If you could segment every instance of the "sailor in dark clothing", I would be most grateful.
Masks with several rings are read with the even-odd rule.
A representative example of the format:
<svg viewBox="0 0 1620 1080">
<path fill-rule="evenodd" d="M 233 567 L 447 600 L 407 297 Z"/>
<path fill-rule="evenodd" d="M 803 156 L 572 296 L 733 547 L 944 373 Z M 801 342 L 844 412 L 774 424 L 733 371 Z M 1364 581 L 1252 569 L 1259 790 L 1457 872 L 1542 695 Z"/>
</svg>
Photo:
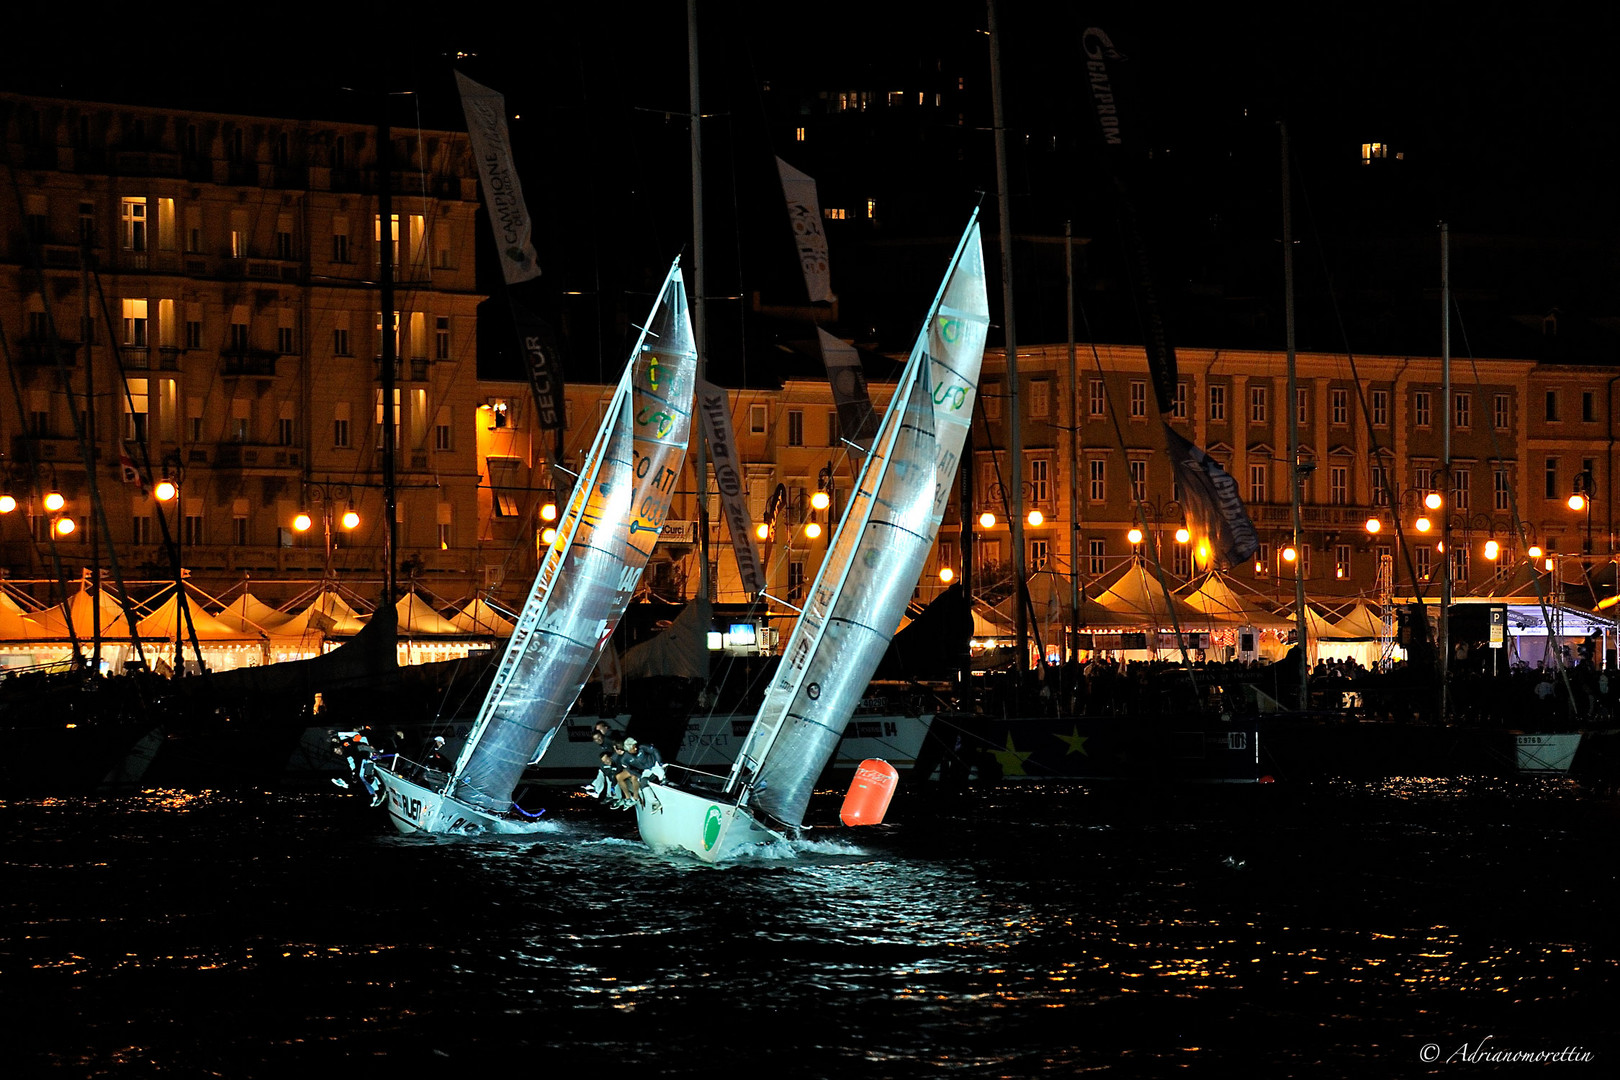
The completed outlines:
<svg viewBox="0 0 1620 1080">
<path fill-rule="evenodd" d="M 449 772 L 450 764 L 444 752 L 445 746 L 445 739 L 441 736 L 436 736 L 428 744 L 424 752 L 424 765 L 427 769 L 442 772 Z"/>
</svg>

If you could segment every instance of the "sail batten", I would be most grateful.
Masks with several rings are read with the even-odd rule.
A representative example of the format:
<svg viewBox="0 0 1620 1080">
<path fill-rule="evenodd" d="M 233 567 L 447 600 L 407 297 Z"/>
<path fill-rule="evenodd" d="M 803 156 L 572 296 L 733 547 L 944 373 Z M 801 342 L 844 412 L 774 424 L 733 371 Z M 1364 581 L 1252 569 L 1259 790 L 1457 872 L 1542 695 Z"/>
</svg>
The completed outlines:
<svg viewBox="0 0 1620 1080">
<path fill-rule="evenodd" d="M 504 811 L 524 769 L 538 758 L 574 703 L 632 595 L 656 543 L 674 493 L 674 483 L 687 446 L 696 368 L 696 355 L 678 259 L 673 264 L 604 415 L 603 422 L 580 471 L 552 546 L 548 549 L 473 728 L 453 771 L 447 794 L 485 810 Z"/>
</svg>

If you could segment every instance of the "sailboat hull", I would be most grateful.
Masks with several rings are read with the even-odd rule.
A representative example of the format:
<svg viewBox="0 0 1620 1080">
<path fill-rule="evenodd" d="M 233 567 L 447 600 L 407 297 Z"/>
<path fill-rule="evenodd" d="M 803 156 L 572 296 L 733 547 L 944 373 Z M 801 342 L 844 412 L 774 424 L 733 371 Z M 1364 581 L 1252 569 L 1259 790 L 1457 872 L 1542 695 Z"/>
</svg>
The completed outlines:
<svg viewBox="0 0 1620 1080">
<path fill-rule="evenodd" d="M 643 804 L 635 811 L 642 840 L 654 850 L 683 852 L 710 864 L 726 861 L 760 846 L 785 841 L 785 836 L 762 824 L 747 809 L 732 802 L 656 783 L 645 783 L 642 788 Z"/>
<path fill-rule="evenodd" d="M 387 770 L 378 768 L 374 775 L 381 785 L 390 824 L 402 835 L 423 834 L 457 836 L 493 834 L 498 835 L 532 835 L 550 828 L 537 820 L 518 819 L 492 814 Z"/>
</svg>

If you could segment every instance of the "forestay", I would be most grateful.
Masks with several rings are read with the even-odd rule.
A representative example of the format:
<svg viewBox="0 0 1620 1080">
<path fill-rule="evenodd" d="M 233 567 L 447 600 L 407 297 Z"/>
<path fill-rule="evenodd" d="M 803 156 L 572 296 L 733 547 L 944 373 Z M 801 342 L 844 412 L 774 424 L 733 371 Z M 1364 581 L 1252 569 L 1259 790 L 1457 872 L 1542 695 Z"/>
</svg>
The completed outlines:
<svg viewBox="0 0 1620 1080">
<path fill-rule="evenodd" d="M 988 306 L 977 218 L 970 223 L 901 378 L 843 520 L 833 540 L 727 785 L 750 805 L 791 828 L 801 824 L 815 780 L 832 755 L 846 725 L 892 637 L 937 536 L 971 419 L 988 322 Z"/>
<path fill-rule="evenodd" d="M 552 544 L 548 549 L 471 734 L 457 762 L 448 794 L 491 811 L 504 811 L 525 767 L 537 761 L 579 694 L 634 591 L 664 524 L 687 446 L 697 357 L 677 258 L 607 409 Z"/>
</svg>

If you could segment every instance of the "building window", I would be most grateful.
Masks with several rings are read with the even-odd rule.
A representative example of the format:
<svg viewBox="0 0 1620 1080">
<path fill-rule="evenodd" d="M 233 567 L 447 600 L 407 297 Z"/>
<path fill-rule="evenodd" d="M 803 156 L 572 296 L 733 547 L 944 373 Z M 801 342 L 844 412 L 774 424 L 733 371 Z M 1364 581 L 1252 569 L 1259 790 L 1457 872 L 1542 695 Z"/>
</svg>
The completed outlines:
<svg viewBox="0 0 1620 1080">
<path fill-rule="evenodd" d="M 1562 498 L 1562 493 L 1558 484 L 1559 459 L 1555 457 L 1547 457 L 1545 461 L 1544 479 L 1545 487 L 1545 498 L 1552 500 L 1558 500 Z"/>
<path fill-rule="evenodd" d="M 204 410 L 202 397 L 188 397 L 186 409 L 190 441 L 199 443 L 203 437 Z"/>
<path fill-rule="evenodd" d="M 1380 428 L 1388 426 L 1388 409 L 1389 395 L 1387 390 L 1376 389 L 1371 392 L 1371 401 L 1370 408 L 1372 425 Z"/>
<path fill-rule="evenodd" d="M 1452 509 L 1459 511 L 1467 511 L 1470 507 L 1469 491 L 1470 487 L 1470 471 L 1466 469 L 1454 469 L 1452 471 Z"/>
<path fill-rule="evenodd" d="M 333 328 L 333 353 L 337 356 L 352 356 L 349 334 L 348 328 Z"/>
<path fill-rule="evenodd" d="M 1250 424 L 1263 424 L 1267 422 L 1267 412 L 1268 408 L 1267 387 L 1250 385 Z"/>
<path fill-rule="evenodd" d="M 1000 382 L 996 381 L 990 381 L 982 384 L 979 400 L 982 404 L 985 418 L 991 420 L 1000 420 L 1002 410 Z"/>
<path fill-rule="evenodd" d="M 339 264 L 346 264 L 350 262 L 350 238 L 348 232 L 347 218 L 335 218 L 333 223 L 332 246 L 332 262 Z"/>
<path fill-rule="evenodd" d="M 126 198 L 121 199 L 121 224 L 122 246 L 125 251 L 136 252 L 145 252 L 147 248 L 147 203 L 144 197 Z"/>
<path fill-rule="evenodd" d="M 241 352 L 249 348 L 249 323 L 234 321 L 229 326 L 229 350 L 235 352 Z"/>
<path fill-rule="evenodd" d="M 1189 545 L 1177 543 L 1172 548 L 1171 572 L 1176 576 L 1184 579 L 1191 576 L 1191 553 L 1189 549 Z"/>
<path fill-rule="evenodd" d="M 1147 501 L 1147 461 L 1142 459 L 1134 459 L 1129 462 L 1129 466 L 1132 500 L 1139 503 Z"/>
<path fill-rule="evenodd" d="M 1088 394 L 1088 416 L 1098 418 L 1105 416 L 1106 402 L 1106 393 L 1104 380 L 1097 378 L 1089 379 Z"/>
<path fill-rule="evenodd" d="M 1506 511 L 1510 510 L 1509 474 L 1507 470 L 1497 468 L 1493 473 L 1493 506 L 1496 511 Z"/>
<path fill-rule="evenodd" d="M 1496 430 L 1503 431 L 1509 428 L 1509 395 L 1504 393 L 1494 394 L 1493 417 L 1493 425 Z"/>
<path fill-rule="evenodd" d="M 827 446 L 835 448 L 842 445 L 841 431 L 837 409 L 827 411 L 826 417 L 827 421 L 826 430 L 827 435 L 826 442 Z"/>
<path fill-rule="evenodd" d="M 252 429 L 251 418 L 251 411 L 252 403 L 245 399 L 237 398 L 231 400 L 231 415 L 229 435 L 230 439 L 237 442 L 246 442 L 250 441 Z"/>
<path fill-rule="evenodd" d="M 1589 391 L 1582 391 L 1582 421 L 1589 423 L 1596 422 L 1595 407 L 1595 396 L 1593 392 Z"/>
<path fill-rule="evenodd" d="M 1345 466 L 1335 465 L 1329 467 L 1330 493 L 1330 503 L 1336 505 L 1346 505 L 1349 501 L 1348 485 L 1349 475 L 1349 469 Z"/>
<path fill-rule="evenodd" d="M 136 348 L 145 348 L 148 344 L 148 301 L 144 299 L 123 299 L 122 306 L 123 344 Z"/>
<path fill-rule="evenodd" d="M 1431 396 L 1429 391 L 1415 391 L 1414 396 L 1414 422 L 1417 427 L 1426 428 L 1431 427 Z"/>
<path fill-rule="evenodd" d="M 291 216 L 281 215 L 278 219 L 275 241 L 276 247 L 276 258 L 283 260 L 291 260 L 296 259 L 292 221 Z"/>
<path fill-rule="evenodd" d="M 1471 425 L 1471 394 L 1464 392 L 1456 392 L 1454 398 L 1453 427 L 1458 430 L 1468 430 Z"/>
<path fill-rule="evenodd" d="M 1296 422 L 1301 425 L 1308 425 L 1308 407 L 1310 395 L 1309 389 L 1301 387 L 1296 389 Z"/>
<path fill-rule="evenodd" d="M 767 405 L 755 404 L 750 406 L 750 432 L 756 434 L 765 433 L 767 429 L 768 417 Z"/>
<path fill-rule="evenodd" d="M 1342 579 L 1351 578 L 1352 545 L 1346 544 L 1337 544 L 1335 548 L 1335 577 Z"/>
<path fill-rule="evenodd" d="M 1046 379 L 1031 379 L 1030 384 L 1030 416 L 1036 418 L 1047 418 L 1050 414 L 1050 381 Z"/>
<path fill-rule="evenodd" d="M 1106 460 L 1101 458 L 1092 458 L 1088 460 L 1089 480 L 1089 498 L 1091 502 L 1105 502 L 1107 497 L 1106 486 Z"/>
<path fill-rule="evenodd" d="M 1211 385 L 1209 389 L 1209 397 L 1208 420 L 1212 422 L 1226 422 L 1225 411 L 1226 398 L 1224 385 Z"/>
<path fill-rule="evenodd" d="M 143 443 L 147 440 L 149 411 L 149 381 L 143 378 L 130 378 L 126 380 L 127 395 L 124 430 L 124 440 Z"/>
<path fill-rule="evenodd" d="M 1046 566 L 1049 555 L 1049 541 L 1042 539 L 1030 541 L 1029 548 L 1029 569 L 1034 570 L 1040 570 Z"/>
<path fill-rule="evenodd" d="M 138 546 L 151 544 L 152 520 L 149 515 L 134 515 L 132 519 L 132 543 Z"/>
<path fill-rule="evenodd" d="M 247 546 L 249 542 L 249 517 L 244 514 L 238 514 L 233 517 L 233 541 L 238 546 Z"/>
<path fill-rule="evenodd" d="M 1467 582 L 1469 578 L 1470 559 L 1467 545 L 1453 545 L 1451 549 L 1451 574 L 1453 582 Z"/>
<path fill-rule="evenodd" d="M 448 422 L 440 422 L 434 426 L 434 450 L 442 452 L 452 450 L 452 425 Z"/>
<path fill-rule="evenodd" d="M 1147 417 L 1146 396 L 1146 383 L 1142 380 L 1133 380 L 1129 387 L 1129 414 L 1132 419 L 1143 419 Z"/>
<path fill-rule="evenodd" d="M 1187 384 L 1183 382 L 1178 382 L 1172 406 L 1172 418 L 1184 420 L 1188 418 L 1187 405 L 1188 396 L 1187 391 Z"/>
<path fill-rule="evenodd" d="M 1031 500 L 1036 503 L 1044 504 L 1050 501 L 1050 463 L 1046 458 L 1029 458 L 1029 470 L 1031 489 Z"/>
<path fill-rule="evenodd" d="M 182 541 L 185 546 L 194 547 L 204 544 L 203 517 L 198 514 L 186 514 L 183 521 L 183 534 Z"/>
<path fill-rule="evenodd" d="M 1370 466 L 1371 503 L 1375 506 L 1389 505 L 1390 497 L 1388 467 L 1383 465 L 1375 464 Z"/>
<path fill-rule="evenodd" d="M 805 584 L 805 562 L 798 560 L 794 560 L 789 563 L 788 595 L 790 599 L 796 600 L 802 595 Z"/>
<path fill-rule="evenodd" d="M 200 318 L 188 318 L 184 325 L 184 336 L 185 348 L 189 350 L 196 350 L 202 348 L 203 327 Z"/>
<path fill-rule="evenodd" d="M 1560 421 L 1559 394 L 1558 390 L 1548 390 L 1545 394 L 1545 420 L 1549 422 L 1556 422 Z"/>
<path fill-rule="evenodd" d="M 1425 495 L 1434 490 L 1433 481 L 1433 466 L 1419 465 L 1414 467 L 1414 488 L 1421 494 Z"/>
<path fill-rule="evenodd" d="M 1330 418 L 1333 426 L 1347 426 L 1349 422 L 1348 391 L 1342 388 L 1330 389 Z"/>
<path fill-rule="evenodd" d="M 449 360 L 451 356 L 450 318 L 446 317 L 437 317 L 435 323 L 435 360 Z"/>
<path fill-rule="evenodd" d="M 1091 538 L 1088 542 L 1088 572 L 1092 575 L 1100 575 L 1105 572 L 1106 552 L 1106 544 L 1104 540 Z"/>
<path fill-rule="evenodd" d="M 280 325 L 277 329 L 277 351 L 282 355 L 292 355 L 296 353 L 295 331 L 293 327 Z"/>
<path fill-rule="evenodd" d="M 1250 502 L 1256 504 L 1268 501 L 1268 478 L 1269 468 L 1266 463 L 1256 463 L 1249 466 Z"/>
<path fill-rule="evenodd" d="M 802 447 L 804 443 L 803 410 L 789 410 L 787 414 L 787 445 L 791 447 Z"/>
<path fill-rule="evenodd" d="M 351 447 L 350 424 L 350 406 L 348 402 L 336 402 L 333 429 L 333 447 L 339 449 L 346 449 Z"/>
<path fill-rule="evenodd" d="M 290 446 L 294 444 L 295 438 L 295 427 L 294 404 L 290 402 L 281 402 L 277 423 L 277 439 L 279 444 L 283 446 Z"/>
</svg>

